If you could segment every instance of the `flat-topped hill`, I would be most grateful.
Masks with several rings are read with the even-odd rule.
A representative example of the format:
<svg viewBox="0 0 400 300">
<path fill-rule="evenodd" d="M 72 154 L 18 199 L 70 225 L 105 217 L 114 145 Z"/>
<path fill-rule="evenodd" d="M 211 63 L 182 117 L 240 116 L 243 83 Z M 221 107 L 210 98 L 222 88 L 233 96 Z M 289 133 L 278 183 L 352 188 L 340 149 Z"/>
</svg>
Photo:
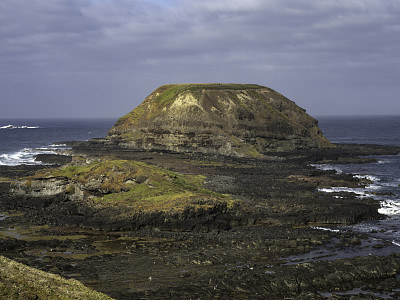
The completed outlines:
<svg viewBox="0 0 400 300">
<path fill-rule="evenodd" d="M 304 110 L 278 92 L 264 86 L 248 84 L 170 84 L 159 87 L 153 92 L 137 107 L 132 111 L 118 120 L 108 133 L 106 141 L 124 148 L 155 150 L 166 150 L 182 152 L 196 152 L 234 156 L 253 157 L 260 157 L 265 153 L 273 151 L 289 151 L 300 149 L 331 147 L 330 143 L 322 134 L 317 121 L 308 115 Z"/>
</svg>

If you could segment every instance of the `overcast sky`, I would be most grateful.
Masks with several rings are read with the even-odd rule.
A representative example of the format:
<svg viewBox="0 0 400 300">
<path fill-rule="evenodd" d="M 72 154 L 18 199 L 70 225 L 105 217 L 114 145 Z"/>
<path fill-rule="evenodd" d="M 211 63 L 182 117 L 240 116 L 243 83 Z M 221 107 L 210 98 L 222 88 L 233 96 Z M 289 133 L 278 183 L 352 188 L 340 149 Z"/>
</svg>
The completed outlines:
<svg viewBox="0 0 400 300">
<path fill-rule="evenodd" d="M 31 117 L 119 117 L 130 111 L 159 85 L 170 83 L 213 82 L 255 83 L 273 88 L 306 109 L 312 116 L 331 115 L 400 114 L 400 0 L 164 0 L 0 0 L 0 118 Z"/>
</svg>

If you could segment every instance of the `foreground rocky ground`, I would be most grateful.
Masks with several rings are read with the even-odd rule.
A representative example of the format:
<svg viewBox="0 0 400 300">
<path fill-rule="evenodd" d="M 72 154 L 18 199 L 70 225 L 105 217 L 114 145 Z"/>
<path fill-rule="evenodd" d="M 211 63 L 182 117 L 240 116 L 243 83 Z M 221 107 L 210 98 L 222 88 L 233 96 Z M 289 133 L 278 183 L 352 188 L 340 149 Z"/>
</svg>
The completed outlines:
<svg viewBox="0 0 400 300">
<path fill-rule="evenodd" d="M 107 300 L 112 298 L 89 289 L 76 280 L 72 279 L 67 280 L 59 276 L 28 267 L 24 265 L 11 260 L 0 255 L 0 276 L 1 280 L 0 285 L 0 298 L 5 299 L 80 299 Z"/>
<path fill-rule="evenodd" d="M 83 203 L 70 197 L 70 190 L 60 194 L 34 197 L 30 193 L 9 195 L 10 186 L 15 186 L 14 179 L 34 175 L 35 167 L 3 167 L 0 171 L 1 204 L 0 223 L 0 254 L 33 267 L 68 278 L 74 278 L 88 286 L 117 299 L 212 299 L 216 298 L 249 299 L 394 299 L 400 298 L 400 255 L 393 245 L 357 234 L 340 226 L 383 217 L 377 213 L 378 203 L 368 199 L 359 199 L 350 194 L 342 194 L 340 198 L 317 192 L 319 186 L 355 186 L 366 183 L 352 177 L 314 169 L 308 164 L 328 162 L 361 163 L 369 159 L 358 156 L 374 154 L 397 154 L 400 149 L 391 147 L 344 145 L 321 152 L 279 153 L 261 160 L 176 154 L 172 153 L 123 151 L 114 149 L 94 149 L 82 144 L 75 146 L 76 152 L 91 161 L 112 155 L 114 160 L 136 161 L 181 174 L 205 176 L 204 188 L 213 192 L 200 191 L 224 201 L 219 195 L 229 194 L 236 204 L 224 206 L 214 204 L 221 209 L 197 207 L 191 210 L 157 212 L 145 211 L 139 216 L 132 214 L 122 215 L 123 208 L 108 207 L 96 210 L 96 206 Z M 317 228 L 335 225 L 341 231 L 328 231 Z M 116 220 L 114 213 L 119 213 L 120 218 Z"/>
</svg>

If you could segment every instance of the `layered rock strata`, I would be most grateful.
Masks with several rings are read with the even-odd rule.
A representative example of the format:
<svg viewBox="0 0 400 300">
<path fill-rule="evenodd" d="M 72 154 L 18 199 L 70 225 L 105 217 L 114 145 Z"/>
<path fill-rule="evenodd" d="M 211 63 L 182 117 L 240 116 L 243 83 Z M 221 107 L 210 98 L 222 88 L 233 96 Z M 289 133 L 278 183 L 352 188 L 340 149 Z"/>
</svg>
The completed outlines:
<svg viewBox="0 0 400 300">
<path fill-rule="evenodd" d="M 235 84 L 172 84 L 159 87 L 144 100 L 138 107 L 118 120 L 108 133 L 107 139 L 91 141 L 91 145 L 114 146 L 131 149 L 162 150 L 182 152 L 194 152 L 243 157 L 262 157 L 264 153 L 275 151 L 290 151 L 300 149 L 310 149 L 331 147 L 330 143 L 322 134 L 317 121 L 308 115 L 306 111 L 279 93 L 269 88 L 257 85 Z"/>
</svg>

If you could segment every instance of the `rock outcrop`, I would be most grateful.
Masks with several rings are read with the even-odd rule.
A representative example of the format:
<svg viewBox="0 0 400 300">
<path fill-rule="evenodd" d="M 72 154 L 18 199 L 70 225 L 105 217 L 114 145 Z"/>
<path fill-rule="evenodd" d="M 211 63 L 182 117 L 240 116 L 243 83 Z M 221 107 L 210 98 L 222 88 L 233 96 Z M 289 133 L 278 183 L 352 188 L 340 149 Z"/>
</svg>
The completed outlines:
<svg viewBox="0 0 400 300">
<path fill-rule="evenodd" d="M 159 87 L 144 100 L 138 107 L 118 120 L 108 133 L 107 138 L 92 143 L 131 149 L 162 150 L 182 152 L 195 152 L 242 157 L 262 157 L 264 153 L 275 151 L 290 151 L 300 149 L 307 149 L 331 147 L 330 143 L 323 135 L 318 127 L 318 122 L 307 114 L 304 110 L 282 95 L 272 89 L 257 85 L 235 84 L 171 84 Z"/>
<path fill-rule="evenodd" d="M 129 230 L 147 227 L 169 230 L 180 230 L 185 231 L 198 230 L 229 229 L 231 220 L 238 211 L 242 201 L 233 198 L 228 195 L 214 192 L 204 187 L 205 177 L 200 175 L 185 175 L 155 167 L 141 162 L 124 160 L 99 159 L 88 162 L 76 156 L 74 162 L 59 168 L 50 168 L 39 171 L 34 175 L 14 182 L 10 182 L 8 196 L 0 199 L 0 204 L 9 209 L 18 208 L 28 209 L 26 216 L 34 219 L 36 223 L 49 224 L 58 224 L 103 229 L 119 230 L 124 229 Z"/>
</svg>

